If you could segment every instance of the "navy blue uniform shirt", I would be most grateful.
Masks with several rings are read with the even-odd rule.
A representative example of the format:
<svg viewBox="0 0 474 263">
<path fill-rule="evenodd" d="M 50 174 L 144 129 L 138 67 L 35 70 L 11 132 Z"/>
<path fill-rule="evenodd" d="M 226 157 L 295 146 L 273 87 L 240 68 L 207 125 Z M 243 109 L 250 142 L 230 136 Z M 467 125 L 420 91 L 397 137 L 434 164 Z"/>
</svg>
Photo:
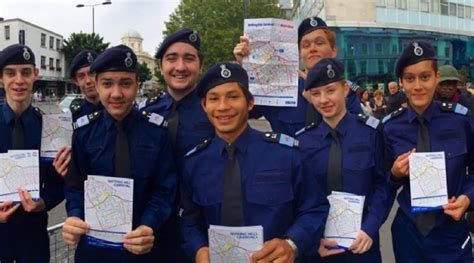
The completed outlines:
<svg viewBox="0 0 474 263">
<path fill-rule="evenodd" d="M 304 79 L 300 77 L 298 80 L 298 88 L 297 107 L 277 107 L 257 105 L 256 104 L 250 115 L 250 118 L 257 118 L 264 116 L 269 122 L 272 128 L 273 132 L 286 134 L 292 136 L 298 131 L 305 127 L 308 123 L 306 119 L 308 105 L 310 105 L 306 99 L 301 95 L 304 90 Z M 351 89 L 346 99 L 347 110 L 354 114 L 362 113 L 360 102 L 356 94 Z M 313 108 L 312 113 L 313 116 L 310 122 L 314 121 L 318 123 L 321 121 L 321 117 Z"/>
<path fill-rule="evenodd" d="M 81 117 L 92 113 L 103 109 L 103 105 L 99 102 L 97 105 L 90 102 L 85 99 L 82 99 L 80 103 L 76 106 L 71 105 L 70 110 L 72 114 L 72 122 L 76 122 L 77 119 Z"/>
<path fill-rule="evenodd" d="M 465 194 L 469 199 L 474 201 L 474 151 L 473 147 L 474 127 L 471 117 L 443 110 L 440 102 L 433 101 L 424 113 L 425 123 L 428 129 L 431 147 L 431 152 L 441 151 L 445 152 L 448 197 L 457 196 Z M 409 178 L 404 178 L 399 181 L 394 181 L 390 173 L 390 169 L 398 156 L 416 148 L 417 134 L 418 128 L 417 113 L 409 106 L 408 108 L 393 112 L 391 115 L 386 117 L 384 132 L 384 138 L 388 161 L 390 164 L 386 173 L 387 180 L 396 187 L 404 187 L 398 195 L 397 199 L 400 205 L 400 209 L 415 223 L 415 218 L 411 211 L 411 202 L 409 182 Z M 436 226 L 451 224 L 455 221 L 441 210 L 436 214 Z M 466 176 L 466 168 L 468 168 L 469 176 Z M 472 201 L 470 206 L 473 207 Z"/>
<path fill-rule="evenodd" d="M 395 193 L 385 179 L 383 167 L 383 141 L 381 131 L 375 129 L 358 120 L 356 116 L 347 113 L 335 127 L 340 139 L 342 159 L 342 166 L 341 175 L 342 191 L 365 196 L 364 213 L 361 229 L 365 232 L 374 240 L 378 235 L 379 229 L 386 219 L 390 211 L 394 198 Z M 332 142 L 331 131 L 332 129 L 324 120 L 320 125 L 305 132 L 297 138 L 300 142 L 300 151 L 302 155 L 304 165 L 308 168 L 317 179 L 321 188 L 315 191 L 326 192 L 328 165 L 330 148 Z"/>
<path fill-rule="evenodd" d="M 137 110 L 133 109 L 122 122 L 128 138 L 131 166 L 131 177 L 134 181 L 133 224 L 133 229 L 141 225 L 145 225 L 153 229 L 155 233 L 170 216 L 176 188 L 176 175 L 167 130 L 149 122 Z M 83 187 L 88 175 L 114 176 L 115 156 L 115 143 L 117 132 L 114 124 L 115 120 L 105 110 L 98 113 L 98 117 L 86 126 L 76 129 L 73 136 L 71 164 L 67 174 L 65 191 L 67 202 L 67 213 L 69 217 L 74 216 L 84 219 L 84 196 Z"/>
<path fill-rule="evenodd" d="M 262 133 L 248 127 L 233 144 L 236 148 L 236 155 L 239 161 L 242 187 L 242 197 L 245 225 L 263 225 L 265 241 L 275 238 L 291 238 L 299 249 L 299 253 L 304 255 L 315 254 L 317 249 L 329 208 L 327 201 L 323 194 L 314 190 L 319 188 L 314 177 L 304 174 L 299 152 L 295 149 L 272 142 L 265 141 Z M 206 148 L 199 150 L 189 155 L 186 160 L 182 187 L 184 194 L 182 194 L 181 229 L 184 240 L 184 248 L 189 257 L 193 258 L 200 247 L 208 245 L 207 231 L 210 224 L 219 225 L 223 188 L 223 175 L 226 161 L 228 157 L 225 150 L 226 142 L 216 136 L 211 141 Z"/>
</svg>

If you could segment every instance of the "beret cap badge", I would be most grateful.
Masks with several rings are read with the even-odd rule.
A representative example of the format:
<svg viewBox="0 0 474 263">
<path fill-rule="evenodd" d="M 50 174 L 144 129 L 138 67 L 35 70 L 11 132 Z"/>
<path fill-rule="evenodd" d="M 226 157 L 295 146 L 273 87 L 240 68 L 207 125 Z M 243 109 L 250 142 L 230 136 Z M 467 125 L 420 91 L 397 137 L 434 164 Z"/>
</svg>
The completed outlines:
<svg viewBox="0 0 474 263">
<path fill-rule="evenodd" d="M 326 71 L 328 78 L 333 79 L 335 77 L 335 73 L 334 69 L 333 69 L 331 64 L 330 64 L 328 65 L 327 66 L 327 71 Z"/>
<path fill-rule="evenodd" d="M 198 32 L 194 31 L 189 35 L 189 41 L 194 42 L 196 42 L 198 39 L 197 33 Z"/>
<path fill-rule="evenodd" d="M 314 20 L 314 17 L 310 17 L 310 24 L 313 28 L 314 27 L 318 26 L 318 22 L 315 18 Z"/>
<path fill-rule="evenodd" d="M 419 46 L 417 42 L 415 42 L 413 43 L 414 49 L 414 54 L 417 56 L 422 56 L 424 51 L 423 51 L 422 47 Z"/>
<path fill-rule="evenodd" d="M 87 61 L 91 64 L 92 63 L 94 59 L 91 52 L 88 52 L 87 57 Z"/>
<path fill-rule="evenodd" d="M 228 78 L 232 76 L 230 75 L 232 75 L 230 70 L 227 67 L 226 69 L 226 65 L 222 64 L 220 65 L 221 71 L 220 73 L 222 77 L 227 79 Z"/>
<path fill-rule="evenodd" d="M 23 49 L 23 57 L 27 62 L 31 57 L 31 56 L 27 48 L 25 46 Z"/>
<path fill-rule="evenodd" d="M 125 66 L 128 68 L 129 68 L 133 65 L 133 61 L 131 57 L 131 53 L 129 52 L 127 52 L 126 55 L 127 56 L 124 61 L 125 62 Z"/>
</svg>

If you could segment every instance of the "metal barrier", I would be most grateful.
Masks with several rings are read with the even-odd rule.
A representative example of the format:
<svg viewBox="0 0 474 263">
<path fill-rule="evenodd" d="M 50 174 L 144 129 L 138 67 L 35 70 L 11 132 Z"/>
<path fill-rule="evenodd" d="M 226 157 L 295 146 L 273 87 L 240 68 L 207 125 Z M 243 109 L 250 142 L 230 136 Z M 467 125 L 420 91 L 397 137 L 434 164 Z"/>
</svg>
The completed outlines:
<svg viewBox="0 0 474 263">
<path fill-rule="evenodd" d="M 74 256 L 75 246 L 69 246 L 64 243 L 62 236 L 62 228 L 65 223 L 61 223 L 56 225 L 52 226 L 47 229 L 50 240 L 50 262 L 65 263 L 70 262 L 74 262 Z"/>
</svg>

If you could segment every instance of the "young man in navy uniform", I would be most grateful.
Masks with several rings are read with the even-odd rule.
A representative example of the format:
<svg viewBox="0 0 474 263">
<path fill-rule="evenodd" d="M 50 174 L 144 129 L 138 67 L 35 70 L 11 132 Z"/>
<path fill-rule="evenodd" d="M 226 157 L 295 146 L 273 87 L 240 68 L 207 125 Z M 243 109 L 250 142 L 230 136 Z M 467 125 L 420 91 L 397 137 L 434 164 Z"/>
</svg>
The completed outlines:
<svg viewBox="0 0 474 263">
<path fill-rule="evenodd" d="M 252 118 L 257 118 L 263 116 L 268 120 L 274 132 L 278 132 L 293 135 L 307 125 L 314 122 L 318 124 L 321 120 L 321 116 L 308 101 L 303 95 L 306 76 L 307 73 L 320 59 L 328 57 L 336 57 L 337 51 L 335 33 L 328 28 L 324 20 L 318 17 L 310 17 L 303 20 L 298 27 L 298 45 L 301 60 L 304 66 L 304 70 L 299 72 L 298 87 L 298 94 L 297 107 L 276 107 L 256 105 L 250 116 Z M 244 57 L 249 55 L 249 39 L 245 37 L 241 37 L 240 42 L 234 49 L 234 55 L 237 61 L 241 64 Z M 348 95 L 346 101 L 348 110 L 355 114 L 362 113 L 360 103 L 355 90 L 351 90 Z M 355 89 L 356 85 L 350 85 L 350 87 Z"/>
<path fill-rule="evenodd" d="M 313 104 L 322 117 L 322 122 L 318 125 L 308 125 L 298 138 L 300 142 L 300 149 L 304 163 L 317 179 L 321 188 L 313 190 L 325 192 L 329 194 L 333 191 L 345 192 L 365 196 L 364 210 L 361 229 L 356 238 L 346 252 L 344 249 L 327 249 L 339 245 L 334 241 L 322 239 L 318 252 L 321 258 L 314 260 L 324 262 L 381 262 L 381 256 L 379 246 L 379 230 L 389 214 L 394 198 L 394 192 L 389 186 L 385 179 L 383 167 L 383 142 L 381 128 L 381 121 L 371 117 L 350 114 L 346 108 L 345 99 L 349 91 L 348 83 L 344 80 L 344 67 L 338 60 L 331 58 L 322 58 L 309 72 L 305 84 L 305 88 L 308 92 Z"/>
<path fill-rule="evenodd" d="M 472 174 L 474 170 L 473 142 L 474 134 L 472 119 L 467 109 L 463 105 L 434 101 L 433 98 L 439 78 L 437 63 L 436 52 L 430 44 L 420 41 L 414 41 L 405 48 L 399 58 L 396 65 L 396 73 L 405 90 L 408 100 L 408 108 L 402 108 L 388 115 L 384 120 L 384 138 L 388 164 L 387 178 L 392 185 L 403 188 L 397 197 L 400 207 L 392 225 L 392 236 L 394 252 L 397 262 L 472 262 L 470 237 L 464 215 L 466 210 L 472 208 L 471 201 L 474 197 L 474 178 Z M 409 156 L 413 151 L 424 152 L 434 152 L 441 151 L 445 152 L 447 184 L 449 202 L 441 210 L 412 214 L 411 209 L 411 198 L 409 184 Z"/>
<path fill-rule="evenodd" d="M 231 63 L 220 63 L 210 68 L 199 83 L 197 88 L 198 94 L 202 99 L 202 106 L 215 129 L 217 136 L 208 139 L 188 153 L 183 174 L 181 206 L 181 230 L 185 241 L 183 246 L 188 256 L 198 262 L 209 262 L 209 253 L 207 231 L 209 224 L 232 226 L 240 226 L 263 225 L 265 242 L 262 249 L 252 255 L 251 262 L 292 262 L 316 251 L 328 209 L 327 200 L 317 190 L 316 178 L 304 174 L 302 165 L 297 148 L 298 142 L 292 138 L 281 134 L 271 133 L 264 134 L 248 127 L 248 112 L 253 108 L 253 98 L 248 89 L 248 75 L 240 65 Z"/>
<path fill-rule="evenodd" d="M 138 112 L 133 105 L 138 89 L 137 59 L 132 50 L 123 44 L 103 51 L 93 63 L 90 70 L 95 73 L 98 93 L 105 110 L 86 115 L 87 119 L 77 121 L 73 137 L 72 152 L 72 160 L 65 179 L 65 189 L 68 217 L 63 228 L 63 238 L 68 245 L 78 244 L 76 252 L 76 262 L 154 262 L 160 259 L 154 258 L 155 253 L 161 246 L 155 242 L 155 237 L 160 234 L 156 231 L 164 224 L 171 214 L 173 202 L 175 195 L 176 177 L 168 132 L 163 126 L 163 120 L 144 111 Z M 88 245 L 83 235 L 88 232 L 88 224 L 84 221 L 84 182 L 90 174 L 107 176 L 132 178 L 134 181 L 133 230 L 124 236 L 124 250 L 112 250 Z"/>
<path fill-rule="evenodd" d="M 21 204 L 13 204 L 10 200 L 0 204 L 0 262 L 49 262 L 50 255 L 47 229 L 48 211 L 64 200 L 62 179 L 56 174 L 50 161 L 40 160 L 40 197 L 39 201 L 33 201 L 28 191 L 20 189 L 18 190 L 21 200 Z M 6 102 L 0 108 L 0 152 L 5 153 L 9 150 L 34 149 L 39 151 L 41 145 L 42 115 L 40 110 L 31 106 L 31 96 L 33 85 L 39 76 L 39 71 L 35 66 L 35 57 L 31 49 L 25 45 L 15 44 L 4 48 L 0 53 L 0 77 L 6 93 Z"/>
</svg>

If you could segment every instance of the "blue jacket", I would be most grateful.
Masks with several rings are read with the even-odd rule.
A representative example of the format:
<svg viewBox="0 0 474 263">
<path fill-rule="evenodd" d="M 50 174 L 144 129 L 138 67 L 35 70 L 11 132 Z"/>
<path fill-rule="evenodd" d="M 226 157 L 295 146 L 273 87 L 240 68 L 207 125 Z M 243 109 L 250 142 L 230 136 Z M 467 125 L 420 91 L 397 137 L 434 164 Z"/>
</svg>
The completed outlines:
<svg viewBox="0 0 474 263">
<path fill-rule="evenodd" d="M 242 191 L 245 226 L 262 225 L 264 230 L 264 240 L 288 237 L 292 239 L 297 246 L 301 254 L 309 255 L 316 252 L 328 211 L 329 206 L 323 194 L 315 189 L 320 189 L 314 177 L 308 176 L 304 173 L 298 150 L 265 140 L 263 134 L 248 127 L 234 143 L 239 161 L 241 173 Z M 201 144 L 187 157 L 183 177 L 183 192 L 181 200 L 182 207 L 181 214 L 181 231 L 184 238 L 184 248 L 189 257 L 193 258 L 200 247 L 208 245 L 207 230 L 210 224 L 220 224 L 220 213 L 223 188 L 223 174 L 226 161 L 228 157 L 225 151 L 226 142 L 216 136 L 205 144 Z"/>
<path fill-rule="evenodd" d="M 72 121 L 74 122 L 79 118 L 81 117 L 103 109 L 103 105 L 100 102 L 96 105 L 90 102 L 85 99 L 82 99 L 78 105 L 73 105 L 73 103 L 71 103 L 70 110 L 72 114 Z"/>
<path fill-rule="evenodd" d="M 394 189 L 389 186 L 385 179 L 383 167 L 383 143 L 382 134 L 380 130 L 380 123 L 374 123 L 373 127 L 364 123 L 367 118 L 355 116 L 347 112 L 336 127 L 336 129 L 340 137 L 341 150 L 342 156 L 342 191 L 365 196 L 364 210 L 364 214 L 362 222 L 362 230 L 365 232 L 373 239 L 378 236 L 379 229 L 385 221 L 391 209 L 395 195 Z M 304 163 L 317 179 L 321 188 L 318 191 L 326 192 L 329 153 L 332 141 L 331 134 L 331 128 L 324 121 L 316 127 L 306 131 L 298 138 L 300 142 L 300 150 Z"/>
</svg>

